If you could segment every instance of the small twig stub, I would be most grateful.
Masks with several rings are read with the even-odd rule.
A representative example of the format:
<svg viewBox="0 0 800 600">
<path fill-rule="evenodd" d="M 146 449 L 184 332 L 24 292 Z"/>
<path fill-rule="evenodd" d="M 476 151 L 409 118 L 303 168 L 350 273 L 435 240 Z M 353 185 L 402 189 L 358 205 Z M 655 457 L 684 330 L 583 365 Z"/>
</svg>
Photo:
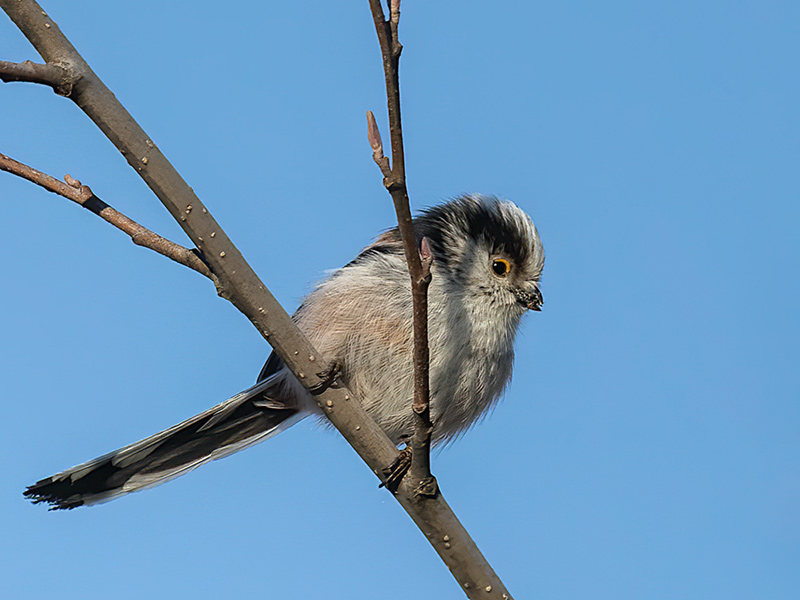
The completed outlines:
<svg viewBox="0 0 800 600">
<path fill-rule="evenodd" d="M 64 96 L 71 96 L 72 88 L 78 77 L 71 71 L 61 66 L 52 64 L 40 64 L 27 60 L 20 63 L 5 61 L 0 61 L 0 79 L 6 83 L 15 82 L 24 82 L 41 84 L 51 86 L 55 93 Z"/>
</svg>

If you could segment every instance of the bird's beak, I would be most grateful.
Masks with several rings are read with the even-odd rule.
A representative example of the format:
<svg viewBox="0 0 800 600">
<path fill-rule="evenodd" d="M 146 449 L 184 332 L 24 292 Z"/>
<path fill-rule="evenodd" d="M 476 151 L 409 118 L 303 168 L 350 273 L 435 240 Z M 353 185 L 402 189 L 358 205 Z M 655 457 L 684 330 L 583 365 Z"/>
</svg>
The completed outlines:
<svg viewBox="0 0 800 600">
<path fill-rule="evenodd" d="M 540 311 L 543 303 L 543 296 L 537 286 L 534 286 L 532 291 L 519 289 L 516 294 L 518 302 L 530 310 L 536 311 Z"/>
<path fill-rule="evenodd" d="M 540 311 L 543 304 L 543 297 L 540 290 L 537 287 L 534 292 L 530 301 L 526 305 L 528 309 L 535 311 Z"/>
</svg>

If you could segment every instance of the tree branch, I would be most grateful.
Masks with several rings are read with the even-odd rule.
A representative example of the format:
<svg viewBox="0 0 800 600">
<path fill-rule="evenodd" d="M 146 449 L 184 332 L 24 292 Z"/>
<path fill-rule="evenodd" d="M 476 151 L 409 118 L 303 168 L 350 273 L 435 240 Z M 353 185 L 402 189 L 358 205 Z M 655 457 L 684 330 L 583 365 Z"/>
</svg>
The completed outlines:
<svg viewBox="0 0 800 600">
<path fill-rule="evenodd" d="M 221 295 L 231 301 L 253 324 L 303 385 L 310 387 L 323 381 L 317 373 L 328 363 L 311 345 L 271 294 L 191 189 L 138 124 L 91 69 L 55 24 L 34 0 L 0 0 L 0 5 L 42 56 L 48 65 L 57 65 L 67 70 L 74 84 L 69 96 L 94 122 L 118 149 L 170 212 L 202 253 L 210 270 L 219 280 Z M 425 535 L 470 598 L 505 599 L 510 597 L 440 493 L 434 496 L 419 495 L 407 481 L 402 481 L 395 497 Z M 346 388 L 329 387 L 314 397 L 327 416 L 380 479 L 382 470 L 396 455 L 396 447 Z M 410 211 L 400 221 L 401 230 L 411 228 Z M 395 166 L 402 165 L 402 151 L 395 157 L 395 140 L 393 136 L 392 147 Z M 421 263 L 416 246 L 412 253 L 421 269 Z M 395 46 L 391 55 L 399 57 L 399 46 Z M 390 122 L 394 123 L 390 102 Z M 392 183 L 393 199 L 397 186 Z"/>
<path fill-rule="evenodd" d="M 430 281 L 430 265 L 433 257 L 428 247 L 425 268 L 421 260 L 419 247 L 413 227 L 405 176 L 403 139 L 400 106 L 399 71 L 399 59 L 402 48 L 397 35 L 399 20 L 399 0 L 391 0 L 390 20 L 386 21 L 380 0 L 370 0 L 370 6 L 378 37 L 382 55 L 386 86 L 392 154 L 392 165 L 388 175 L 384 166 L 388 161 L 378 161 L 383 152 L 378 131 L 373 114 L 368 112 L 368 126 L 374 158 L 384 174 L 384 185 L 392 196 L 410 274 L 413 306 L 414 354 L 414 397 L 412 406 L 414 415 L 414 432 L 411 443 L 412 454 L 409 473 L 415 482 L 420 493 L 429 495 L 437 493 L 437 485 L 430 471 L 430 448 L 432 429 L 429 402 L 429 354 L 427 293 Z"/>
<path fill-rule="evenodd" d="M 431 278 L 430 269 L 433 257 L 427 238 L 418 241 L 414 233 L 406 182 L 402 125 L 400 108 L 399 63 L 402 47 L 398 35 L 400 0 L 389 0 L 390 19 L 386 20 L 380 0 L 369 0 L 371 10 L 381 51 L 386 87 L 392 155 L 391 170 L 384 156 L 379 132 L 373 113 L 367 112 L 369 141 L 373 151 L 373 158 L 384 176 L 384 184 L 393 200 L 411 279 L 413 308 L 414 350 L 414 398 L 412 406 L 414 415 L 414 432 L 411 443 L 412 455 L 408 478 L 414 487 L 415 499 L 425 514 L 429 507 L 433 513 L 440 495 L 437 482 L 430 472 L 430 448 L 432 429 L 429 401 L 429 355 L 427 293 Z M 450 533 L 442 536 L 444 550 L 451 550 L 456 543 L 459 552 L 443 554 L 439 547 L 433 544 L 469 598 L 496 598 L 509 599 L 510 595 L 465 529 L 458 523 L 458 543 Z M 442 515 L 443 521 L 456 521 L 455 514 Z M 476 586 L 473 581 L 482 582 Z"/>
<path fill-rule="evenodd" d="M 205 276 L 218 286 L 216 277 L 195 251 L 175 243 L 149 230 L 107 204 L 95 195 L 89 187 L 74 179 L 69 175 L 64 176 L 66 183 L 0 153 L 0 169 L 30 181 L 49 191 L 71 200 L 100 217 L 118 229 L 129 235 L 134 244 L 148 248 Z"/>
<path fill-rule="evenodd" d="M 72 87 L 75 81 L 70 70 L 54 64 L 41 64 L 28 61 L 17 63 L 6 61 L 0 61 L 0 80 L 7 83 L 12 82 L 27 82 L 48 85 L 58 94 L 64 96 L 69 96 L 72 91 Z"/>
</svg>

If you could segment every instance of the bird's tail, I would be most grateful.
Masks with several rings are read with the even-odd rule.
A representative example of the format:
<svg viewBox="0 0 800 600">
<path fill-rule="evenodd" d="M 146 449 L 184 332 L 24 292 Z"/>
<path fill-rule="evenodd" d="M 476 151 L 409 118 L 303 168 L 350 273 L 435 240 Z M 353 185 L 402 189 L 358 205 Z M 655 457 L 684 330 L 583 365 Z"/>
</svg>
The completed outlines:
<svg viewBox="0 0 800 600">
<path fill-rule="evenodd" d="M 224 457 L 270 437 L 286 429 L 304 417 L 306 413 L 282 405 L 269 397 L 272 390 L 282 385 L 277 375 L 264 380 L 224 402 L 179 424 L 145 439 L 40 481 L 26 489 L 24 495 L 35 503 L 44 502 L 52 504 L 51 510 L 66 509 L 110 500 L 127 493 L 155 486 L 181 475 L 208 461 Z"/>
</svg>

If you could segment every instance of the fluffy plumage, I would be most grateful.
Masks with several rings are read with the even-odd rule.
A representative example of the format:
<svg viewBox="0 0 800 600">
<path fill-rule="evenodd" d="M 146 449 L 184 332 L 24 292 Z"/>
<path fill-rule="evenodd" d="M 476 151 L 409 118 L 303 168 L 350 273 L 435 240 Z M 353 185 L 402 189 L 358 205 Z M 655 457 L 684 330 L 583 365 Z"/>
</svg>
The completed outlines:
<svg viewBox="0 0 800 600">
<path fill-rule="evenodd" d="M 492 197 L 466 196 L 427 210 L 414 220 L 415 234 L 429 239 L 434 258 L 429 296 L 429 321 L 431 408 L 434 444 L 453 439 L 474 424 L 500 396 L 511 377 L 514 339 L 521 316 L 528 309 L 539 310 L 542 300 L 539 285 L 545 254 L 537 231 L 529 217 L 513 203 Z M 308 295 L 293 318 L 320 353 L 340 366 L 342 379 L 395 444 L 404 442 L 412 433 L 413 368 L 411 359 L 413 344 L 410 284 L 400 236 L 396 228 L 385 232 L 346 266 L 338 270 Z M 24 493 L 35 502 L 49 502 L 56 508 L 69 508 L 99 502 L 167 481 L 210 460 L 221 458 L 276 434 L 309 414 L 319 413 L 314 401 L 273 352 L 262 370 L 257 385 L 225 402 L 156 435 L 32 485 Z"/>
</svg>

